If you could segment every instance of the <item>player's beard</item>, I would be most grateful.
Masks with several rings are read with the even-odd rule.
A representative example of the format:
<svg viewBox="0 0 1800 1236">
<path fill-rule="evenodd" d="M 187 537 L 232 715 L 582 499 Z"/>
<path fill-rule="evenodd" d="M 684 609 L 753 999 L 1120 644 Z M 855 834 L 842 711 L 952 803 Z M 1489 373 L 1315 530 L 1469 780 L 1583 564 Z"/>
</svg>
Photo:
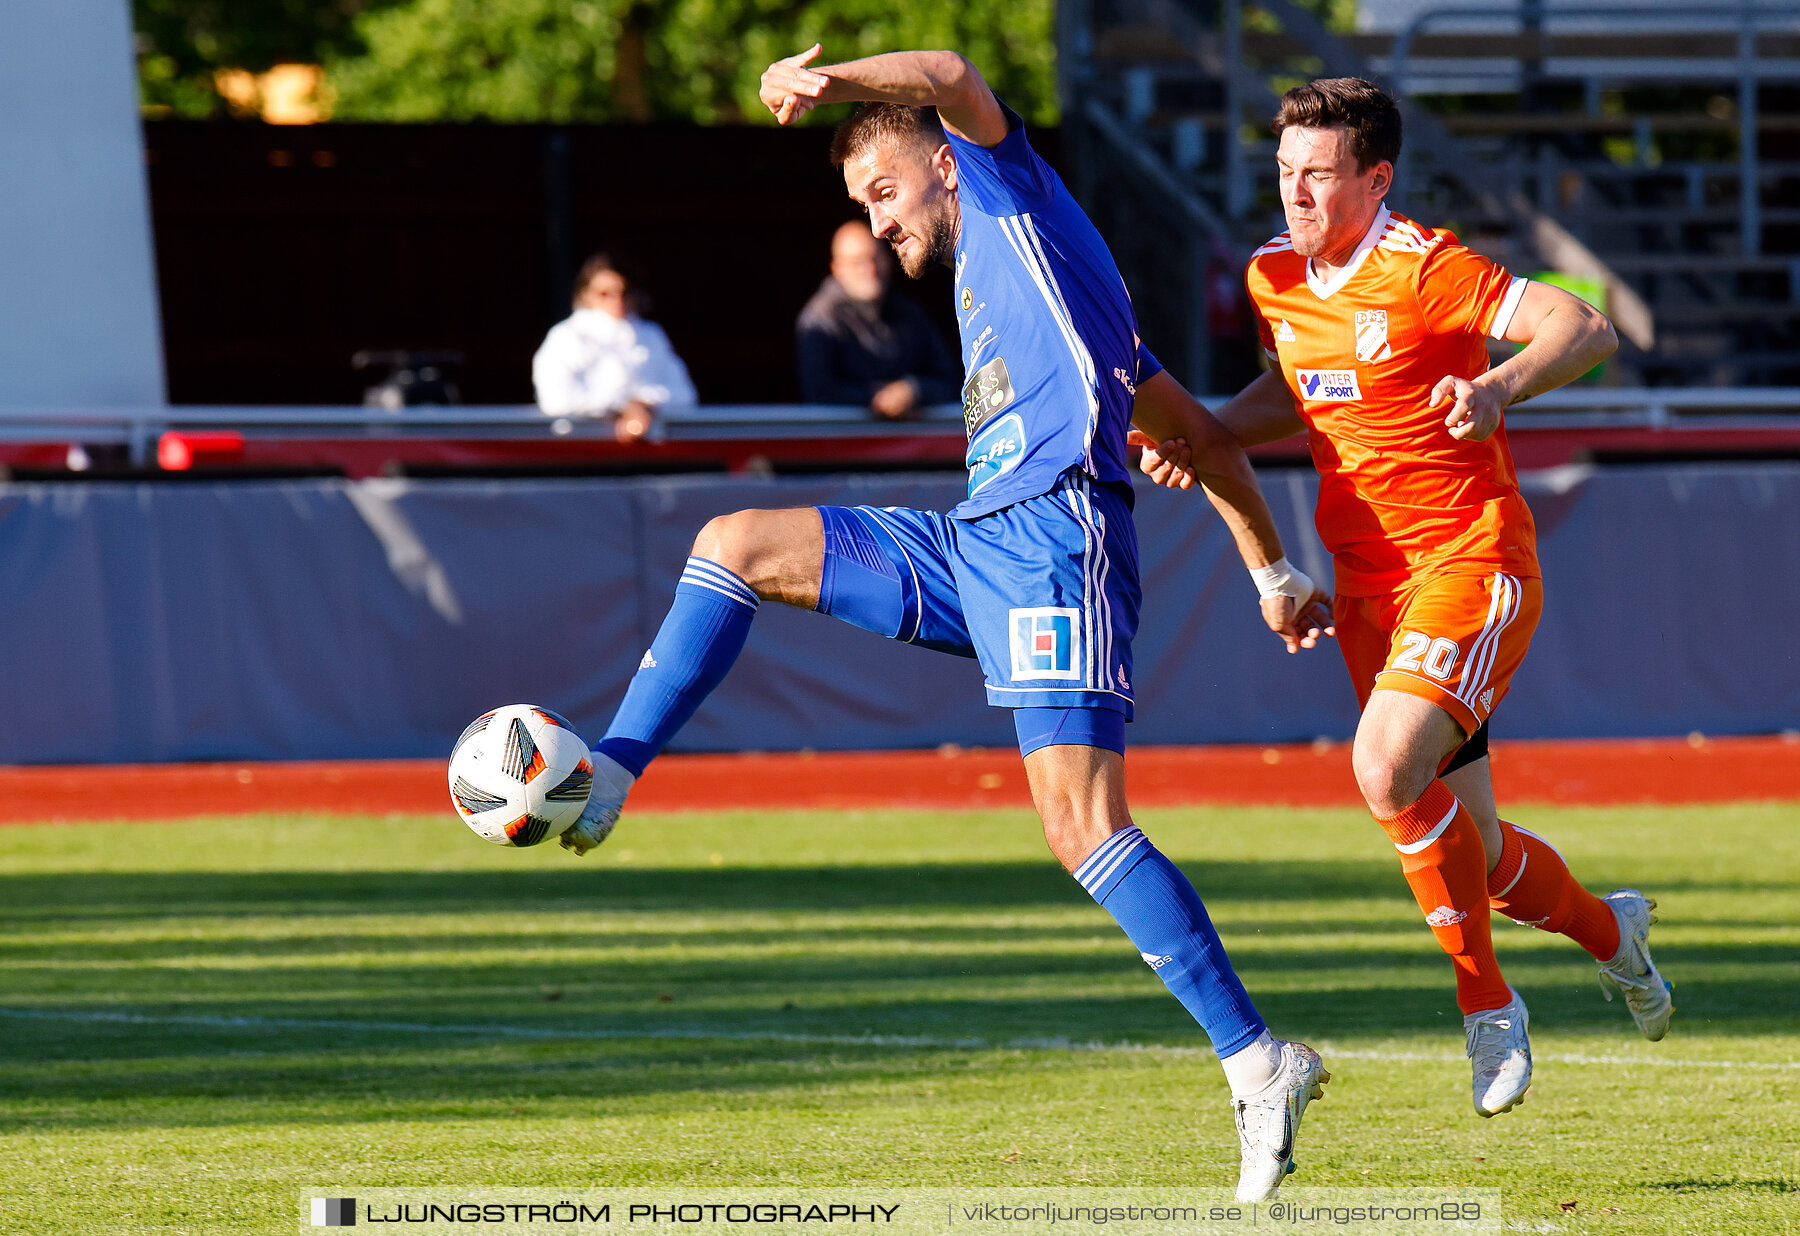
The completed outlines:
<svg viewBox="0 0 1800 1236">
<path fill-rule="evenodd" d="M 947 209 L 939 209 L 931 217 L 923 234 L 908 232 L 917 243 L 909 255 L 896 250 L 896 256 L 904 273 L 910 278 L 919 279 L 932 264 L 950 265 L 955 245 L 954 233 L 949 220 Z"/>
<path fill-rule="evenodd" d="M 1324 230 L 1315 224 L 1303 233 L 1290 220 L 1289 227 L 1289 237 L 1296 254 L 1309 259 L 1317 256 L 1324 251 L 1326 236 Z"/>
</svg>

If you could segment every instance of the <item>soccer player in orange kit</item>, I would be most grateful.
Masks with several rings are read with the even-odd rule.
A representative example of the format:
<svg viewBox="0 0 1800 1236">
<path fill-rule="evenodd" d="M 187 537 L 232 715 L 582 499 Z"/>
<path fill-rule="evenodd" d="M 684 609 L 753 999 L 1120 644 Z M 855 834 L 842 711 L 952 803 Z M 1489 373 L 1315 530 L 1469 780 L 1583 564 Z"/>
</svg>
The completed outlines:
<svg viewBox="0 0 1800 1236">
<path fill-rule="evenodd" d="M 1246 446 L 1305 432 L 1321 479 L 1315 523 L 1335 562 L 1335 631 L 1363 710 L 1353 749 L 1355 775 L 1370 810 L 1392 841 L 1425 919 L 1454 963 L 1478 1113 L 1490 1117 L 1521 1102 L 1532 1076 L 1526 1007 L 1501 975 L 1489 933 L 1490 907 L 1522 923 L 1569 936 L 1596 958 L 1607 999 L 1617 987 L 1646 1038 L 1661 1039 L 1673 1010 L 1670 993 L 1646 950 L 1654 903 L 1633 888 L 1598 898 L 1579 885 L 1549 842 L 1497 818 L 1487 756 L 1487 721 L 1507 691 L 1539 618 L 1542 592 L 1532 518 L 1518 487 L 1502 423 L 1505 406 L 1574 380 L 1616 349 L 1616 335 L 1604 315 L 1560 289 L 1519 278 L 1440 233 L 1393 213 L 1384 204 L 1401 140 L 1401 118 L 1391 98 L 1365 80 L 1318 80 L 1286 93 L 1275 118 L 1281 197 L 1289 229 L 1254 253 L 1246 278 L 1272 368 L 1215 413 Z M 1163 481 L 1182 468 L 1183 443 L 1146 450 L 1142 469 Z M 1484 336 L 1523 344 L 1515 356 L 1490 369 Z"/>
</svg>

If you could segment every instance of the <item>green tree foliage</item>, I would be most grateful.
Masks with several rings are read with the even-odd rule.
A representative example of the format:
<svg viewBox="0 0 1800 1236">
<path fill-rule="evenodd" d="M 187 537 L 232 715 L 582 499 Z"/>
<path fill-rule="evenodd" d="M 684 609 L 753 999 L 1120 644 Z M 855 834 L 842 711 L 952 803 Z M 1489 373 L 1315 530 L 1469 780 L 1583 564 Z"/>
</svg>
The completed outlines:
<svg viewBox="0 0 1800 1236">
<path fill-rule="evenodd" d="M 204 118 L 225 114 L 225 106 L 215 87 L 214 73 L 222 68 L 262 72 L 279 63 L 317 63 L 361 49 L 354 21 L 368 11 L 396 0 L 133 0 L 141 102 L 149 113 Z"/>
<path fill-rule="evenodd" d="M 625 6 L 615 0 L 414 0 L 367 16 L 357 26 L 368 47 L 364 54 L 331 59 L 325 64 L 333 117 L 351 120 L 411 121 L 484 119 L 530 121 L 604 120 L 616 118 L 611 102 Z"/>
<path fill-rule="evenodd" d="M 825 62 L 909 47 L 949 47 L 962 51 L 982 67 L 998 90 L 1036 122 L 1055 117 L 1053 0 L 1017 0 L 995 5 L 893 5 L 890 0 L 812 0 L 798 4 L 766 0 L 459 0 L 408 0 L 364 15 L 355 25 L 368 51 L 327 61 L 335 117 L 368 120 L 477 119 L 550 121 L 687 120 L 715 124 L 769 118 L 756 99 L 758 75 L 768 62 L 822 41 Z"/>
<path fill-rule="evenodd" d="M 1321 19 L 1330 29 L 1341 32 L 1351 32 L 1356 29 L 1360 0 L 1298 0 L 1299 4 Z"/>
<path fill-rule="evenodd" d="M 769 119 L 756 100 L 757 79 L 767 63 L 821 41 L 827 62 L 907 47 L 950 47 L 970 55 L 1006 99 L 1039 124 L 1055 118 L 1054 0 L 1005 0 L 981 6 L 943 2 L 897 5 L 888 0 L 442 0 L 133 0 L 138 41 L 141 100 L 150 112 L 203 118 L 226 114 L 213 77 L 220 68 L 262 71 L 281 62 L 319 63 L 326 68 L 325 98 L 335 118 L 361 120 L 643 121 L 676 120 L 716 123 Z"/>
</svg>

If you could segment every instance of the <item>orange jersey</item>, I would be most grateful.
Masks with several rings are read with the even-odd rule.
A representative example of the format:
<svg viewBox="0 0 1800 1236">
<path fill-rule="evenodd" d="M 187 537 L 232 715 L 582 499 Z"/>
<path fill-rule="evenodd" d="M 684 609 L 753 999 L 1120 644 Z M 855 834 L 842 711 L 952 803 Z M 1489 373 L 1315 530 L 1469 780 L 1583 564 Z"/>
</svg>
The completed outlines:
<svg viewBox="0 0 1800 1236">
<path fill-rule="evenodd" d="M 1278 364 L 1309 432 L 1311 453 L 1321 478 L 1315 523 L 1333 555 L 1338 593 L 1363 596 L 1392 592 L 1433 571 L 1539 578 L 1532 518 L 1519 490 L 1503 427 L 1485 442 L 1457 441 L 1443 425 L 1452 403 L 1428 406 L 1431 389 L 1447 374 L 1473 379 L 1489 368 L 1484 336 L 1502 338 L 1527 284 L 1443 233 L 1422 227 L 1383 207 L 1347 266 L 1327 282 L 1315 276 L 1286 233 L 1265 244 L 1251 259 L 1246 278 L 1266 352 Z"/>
</svg>

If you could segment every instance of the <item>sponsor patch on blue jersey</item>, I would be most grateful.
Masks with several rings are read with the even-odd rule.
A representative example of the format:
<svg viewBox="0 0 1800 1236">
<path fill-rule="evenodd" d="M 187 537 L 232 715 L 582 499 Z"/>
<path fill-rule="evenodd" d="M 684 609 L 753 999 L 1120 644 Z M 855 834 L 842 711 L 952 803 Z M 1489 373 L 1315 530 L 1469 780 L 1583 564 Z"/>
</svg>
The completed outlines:
<svg viewBox="0 0 1800 1236">
<path fill-rule="evenodd" d="M 1079 610 L 1071 608 L 1015 608 L 1010 610 L 1012 681 L 1081 678 L 1081 671 L 1076 663 L 1076 651 L 1079 646 Z"/>
<path fill-rule="evenodd" d="M 1361 396 L 1356 370 L 1330 370 L 1296 369 L 1296 376 L 1302 396 L 1307 402 L 1336 402 L 1359 401 Z"/>
<path fill-rule="evenodd" d="M 1028 444 L 1023 421 L 1016 413 L 1009 413 L 986 425 L 970 443 L 967 455 L 969 474 L 969 492 L 971 496 L 1016 468 L 1026 456 Z"/>
<path fill-rule="evenodd" d="M 966 432 L 971 439 L 994 414 L 1009 405 L 1014 400 L 1014 393 L 1004 359 L 997 356 L 970 374 L 962 390 L 963 404 Z"/>
</svg>

